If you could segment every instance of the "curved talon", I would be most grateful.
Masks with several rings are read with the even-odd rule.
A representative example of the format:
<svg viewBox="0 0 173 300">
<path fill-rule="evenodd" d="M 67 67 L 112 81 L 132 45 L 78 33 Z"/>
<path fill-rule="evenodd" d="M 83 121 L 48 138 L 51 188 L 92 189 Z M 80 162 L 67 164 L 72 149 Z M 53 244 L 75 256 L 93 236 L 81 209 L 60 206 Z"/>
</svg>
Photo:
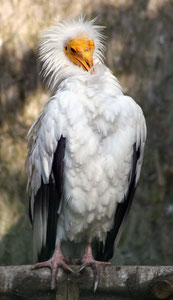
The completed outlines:
<svg viewBox="0 0 173 300">
<path fill-rule="evenodd" d="M 40 262 L 35 264 L 34 269 L 36 269 L 46 267 L 50 268 L 52 272 L 51 277 L 51 289 L 55 289 L 56 281 L 56 276 L 59 268 L 61 268 L 65 271 L 67 271 L 71 273 L 74 273 L 74 271 L 68 266 L 66 262 L 69 262 L 69 258 L 65 258 L 62 253 L 61 250 L 60 246 L 60 242 L 59 242 L 56 247 L 54 252 L 51 258 L 48 260 L 44 262 Z"/>
<path fill-rule="evenodd" d="M 74 273 L 74 271 L 65 263 L 66 262 L 62 260 L 62 261 L 58 263 L 58 262 L 54 265 L 53 266 L 51 269 L 52 269 L 52 275 L 51 284 L 51 288 L 52 290 L 55 289 L 56 277 L 59 267 L 60 267 L 65 271 L 70 273 Z"/>
<path fill-rule="evenodd" d="M 82 265 L 78 271 L 76 272 L 78 273 L 82 272 L 87 266 Z"/>
<path fill-rule="evenodd" d="M 92 254 L 92 250 L 90 245 L 88 245 L 86 249 L 86 251 L 81 261 L 82 263 L 82 267 L 81 265 L 80 269 L 76 272 L 79 273 L 85 269 L 87 267 L 91 267 L 93 271 L 95 277 L 94 284 L 94 292 L 95 292 L 99 284 L 100 278 L 100 270 L 99 266 L 102 265 L 107 266 L 112 264 L 109 262 L 96 261 L 93 256 Z"/>
<path fill-rule="evenodd" d="M 96 292 L 99 282 L 98 280 L 95 280 L 94 287 L 94 292 Z"/>
<path fill-rule="evenodd" d="M 69 273 L 73 273 L 74 275 L 74 272 L 65 262 L 62 266 L 62 267 L 64 270 L 65 271 L 69 271 Z"/>
</svg>

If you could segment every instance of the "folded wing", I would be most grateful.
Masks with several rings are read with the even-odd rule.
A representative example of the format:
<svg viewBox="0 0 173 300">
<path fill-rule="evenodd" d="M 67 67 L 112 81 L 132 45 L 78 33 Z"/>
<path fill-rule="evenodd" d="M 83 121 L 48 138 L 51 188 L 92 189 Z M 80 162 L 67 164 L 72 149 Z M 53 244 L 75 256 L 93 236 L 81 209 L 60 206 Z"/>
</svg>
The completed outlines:
<svg viewBox="0 0 173 300">
<path fill-rule="evenodd" d="M 137 113 L 137 120 L 134 126 L 134 132 L 136 132 L 131 142 L 131 146 L 129 146 L 129 153 L 132 153 L 131 161 L 131 165 L 129 171 L 128 177 L 128 181 L 127 185 L 125 189 L 128 192 L 124 195 L 124 199 L 119 199 L 121 200 L 118 204 L 116 208 L 114 218 L 113 225 L 110 231 L 107 232 L 105 243 L 101 242 L 96 244 L 96 259 L 100 261 L 106 261 L 110 260 L 113 256 L 114 252 L 114 248 L 117 244 L 119 240 L 123 227 L 128 215 L 133 199 L 138 181 L 140 176 L 141 168 L 143 160 L 144 149 L 146 137 L 146 127 L 145 120 L 143 114 L 141 110 L 137 104 L 135 104 L 135 109 Z M 125 107 L 124 111 L 129 106 L 125 102 Z M 127 97 L 123 97 L 121 101 L 126 98 L 127 100 L 131 98 Z M 126 121 L 128 124 L 128 117 Z M 126 157 L 123 158 L 126 159 Z"/>
<path fill-rule="evenodd" d="M 61 119 L 58 112 L 58 107 L 55 100 L 51 100 L 45 107 L 44 109 L 29 131 L 29 139 L 28 146 L 29 150 L 26 164 L 28 173 L 28 190 L 30 197 L 29 212 L 30 218 L 33 228 L 33 241 L 35 257 L 37 261 L 43 261 L 50 258 L 55 247 L 58 215 L 61 205 L 61 200 L 63 188 L 64 157 L 66 140 L 61 133 Z"/>
</svg>

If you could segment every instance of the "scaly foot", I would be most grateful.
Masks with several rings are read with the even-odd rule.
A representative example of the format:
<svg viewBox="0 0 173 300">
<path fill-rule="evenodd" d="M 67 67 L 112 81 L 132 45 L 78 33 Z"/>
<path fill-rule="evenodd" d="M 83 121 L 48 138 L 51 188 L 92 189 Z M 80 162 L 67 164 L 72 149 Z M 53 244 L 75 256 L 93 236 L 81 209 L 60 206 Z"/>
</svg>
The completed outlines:
<svg viewBox="0 0 173 300">
<path fill-rule="evenodd" d="M 60 243 L 59 241 L 56 247 L 52 257 L 47 261 L 38 263 L 36 263 L 34 267 L 37 269 L 40 268 L 46 267 L 50 268 L 52 272 L 51 279 L 51 289 L 55 289 L 56 277 L 59 267 L 63 268 L 64 271 L 68 271 L 69 272 L 74 273 L 72 269 L 67 265 L 68 259 L 68 258 L 66 259 L 63 255 L 60 247 Z"/>
<path fill-rule="evenodd" d="M 98 286 L 100 279 L 100 270 L 99 266 L 102 265 L 107 266 L 112 264 L 109 262 L 96 261 L 93 256 L 92 253 L 92 249 L 90 245 L 88 245 L 86 249 L 86 251 L 81 261 L 82 265 L 78 272 L 80 272 L 86 268 L 87 267 L 91 267 L 94 273 L 95 278 L 94 285 L 94 292 L 95 292 Z"/>
</svg>

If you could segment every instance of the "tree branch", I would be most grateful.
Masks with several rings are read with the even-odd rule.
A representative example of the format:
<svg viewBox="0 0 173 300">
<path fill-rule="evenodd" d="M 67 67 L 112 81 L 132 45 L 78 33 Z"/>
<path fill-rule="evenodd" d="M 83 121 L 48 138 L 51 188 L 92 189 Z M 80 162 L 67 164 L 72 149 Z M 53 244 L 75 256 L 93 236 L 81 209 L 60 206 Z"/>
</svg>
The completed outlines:
<svg viewBox="0 0 173 300">
<path fill-rule="evenodd" d="M 61 300 L 68 299 L 72 300 L 83 299 L 93 299 L 99 294 L 99 300 L 106 299 L 115 299 L 115 294 L 117 297 L 116 299 L 134 299 L 147 299 L 166 299 L 173 294 L 173 266 L 114 266 L 100 267 L 101 271 L 101 280 L 97 292 L 93 294 L 93 283 L 94 281 L 92 269 L 88 268 L 81 274 L 66 274 L 60 269 L 57 276 L 57 291 L 51 291 L 50 286 L 50 270 L 45 268 L 44 269 L 34 270 L 33 266 L 28 265 L 24 266 L 0 266 L 0 299 L 4 300 L 9 299 L 54 299 Z M 79 267 L 75 266 L 72 266 L 73 270 L 77 271 Z"/>
</svg>

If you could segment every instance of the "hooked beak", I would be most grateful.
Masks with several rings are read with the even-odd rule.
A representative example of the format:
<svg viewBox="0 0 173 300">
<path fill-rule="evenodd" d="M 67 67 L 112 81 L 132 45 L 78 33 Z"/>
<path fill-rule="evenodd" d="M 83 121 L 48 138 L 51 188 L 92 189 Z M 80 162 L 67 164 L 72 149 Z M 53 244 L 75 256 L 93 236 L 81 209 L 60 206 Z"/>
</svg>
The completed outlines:
<svg viewBox="0 0 173 300">
<path fill-rule="evenodd" d="M 83 67 L 84 70 L 89 71 L 93 66 L 93 57 L 91 51 L 87 51 L 85 52 L 81 55 L 77 57 L 77 59 L 82 67 Z"/>
</svg>

